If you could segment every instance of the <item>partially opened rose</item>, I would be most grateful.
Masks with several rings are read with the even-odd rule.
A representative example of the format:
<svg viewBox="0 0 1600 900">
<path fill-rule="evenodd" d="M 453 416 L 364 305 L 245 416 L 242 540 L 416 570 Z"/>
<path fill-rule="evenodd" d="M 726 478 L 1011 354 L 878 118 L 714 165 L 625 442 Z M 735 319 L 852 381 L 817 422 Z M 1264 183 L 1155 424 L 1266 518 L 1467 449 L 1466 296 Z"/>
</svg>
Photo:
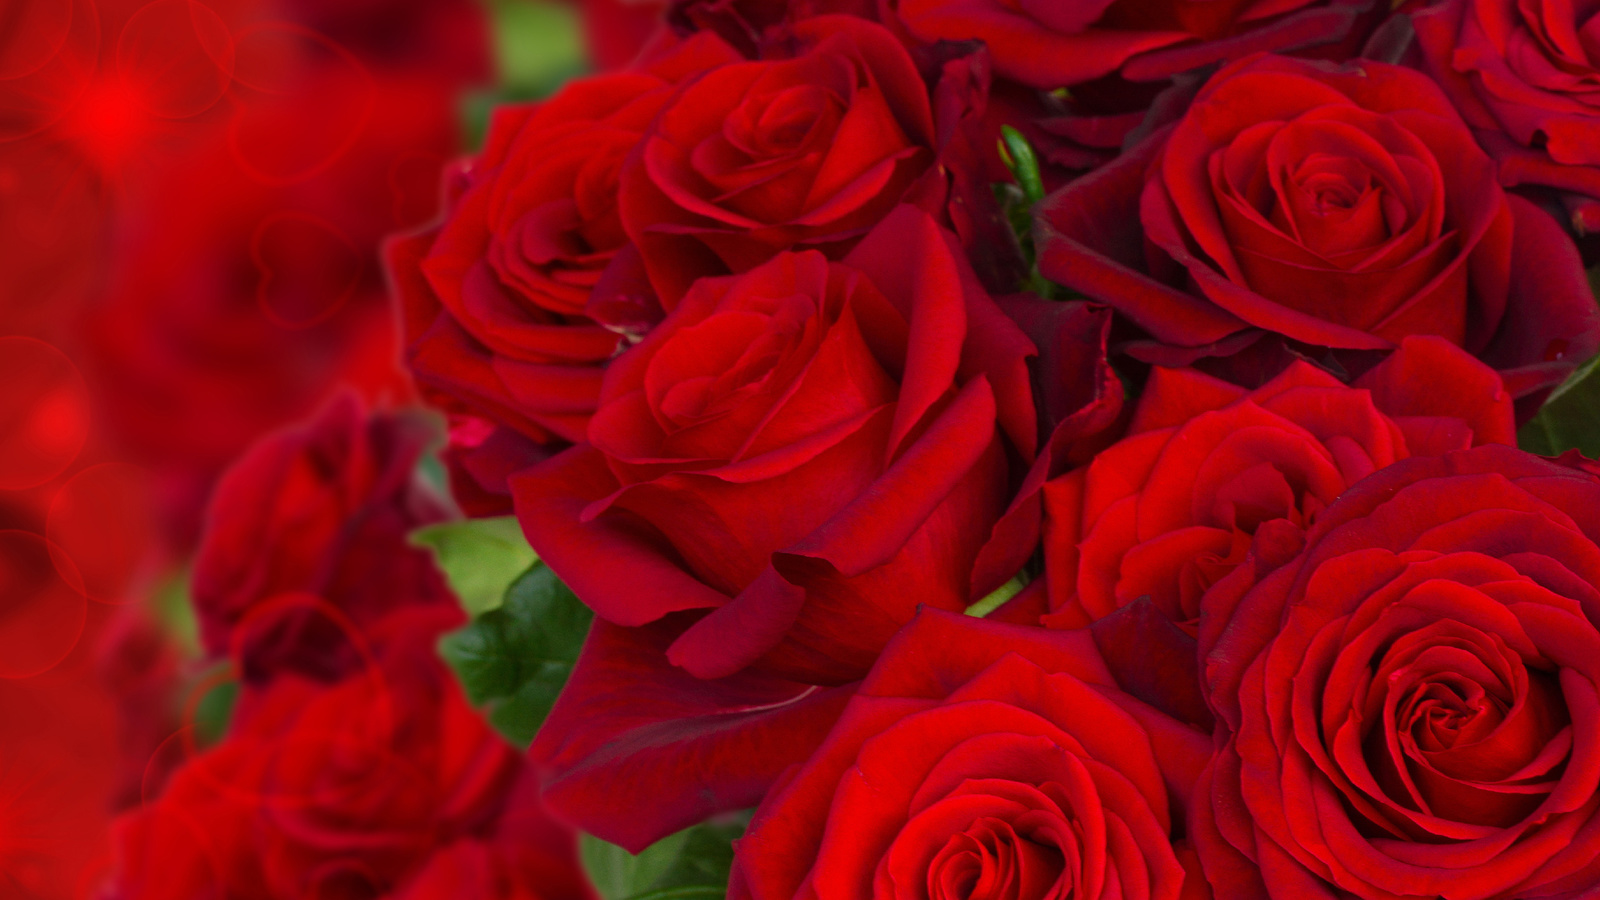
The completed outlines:
<svg viewBox="0 0 1600 900">
<path fill-rule="evenodd" d="M 1049 277 L 1113 307 L 1159 344 L 1144 353 L 1167 364 L 1234 352 L 1254 334 L 1273 333 L 1301 344 L 1345 350 L 1386 351 L 1409 335 L 1435 335 L 1456 343 L 1504 373 L 1514 397 L 1548 386 L 1600 345 L 1600 318 L 1574 248 L 1555 221 L 1521 198 L 1506 196 L 1495 181 L 1493 166 L 1440 89 L 1425 75 L 1395 66 L 1361 60 L 1341 67 L 1267 56 L 1235 63 L 1213 76 L 1183 118 L 1100 169 L 1047 198 L 1038 219 L 1041 270 Z"/>
<path fill-rule="evenodd" d="M 1075 85 L 1118 72 L 1135 82 L 1153 80 L 1263 50 L 1281 50 L 1332 43 L 1345 38 L 1359 21 L 1372 19 L 1380 5 L 1367 0 L 1254 0 L 1225 4 L 1195 0 L 1098 0 L 1081 4 L 1050 0 L 895 0 L 890 4 L 913 37 L 923 42 L 981 40 L 987 44 L 998 73 L 1045 91 Z"/>
<path fill-rule="evenodd" d="M 1325 511 L 1298 556 L 1281 567 L 1243 565 L 1204 596 L 1202 617 L 1203 681 L 1218 719 L 1219 755 L 1204 777 L 1191 820 L 1196 849 L 1218 897 L 1515 898 L 1585 896 L 1600 879 L 1600 574 L 1600 478 L 1507 447 L 1485 446 L 1438 457 L 1406 459 L 1354 485 Z"/>
<path fill-rule="evenodd" d="M 480 415 L 487 415 L 541 443 L 579 440 L 597 401 L 603 364 L 662 317 L 654 297 L 644 284 L 618 212 L 618 171 L 682 79 L 738 57 L 731 48 L 707 33 L 634 70 L 577 80 L 545 102 L 500 107 L 492 117 L 484 153 L 459 172 L 451 188 L 455 198 L 442 224 L 390 242 L 386 257 L 405 314 L 409 361 L 422 386 Z M 610 283 L 597 295 L 596 288 L 610 271 Z"/>
<path fill-rule="evenodd" d="M 665 109 L 623 171 L 620 202 L 623 226 L 642 254 L 652 284 L 669 310 L 699 276 L 748 271 L 785 249 L 819 249 L 837 260 L 908 194 L 934 163 L 936 138 L 928 90 L 908 53 L 885 27 L 851 16 L 827 14 L 792 25 L 792 39 L 773 48 L 792 47 L 792 55 L 732 64 L 713 69 L 685 88 Z"/>
<path fill-rule="evenodd" d="M 1044 542 L 1051 626 L 1078 627 L 1145 597 L 1192 634 L 1197 630 L 1203 592 L 1240 563 L 1255 536 L 1294 553 L 1301 534 L 1340 493 L 1375 471 L 1412 455 L 1436 455 L 1482 443 L 1514 443 L 1512 403 L 1495 372 L 1439 337 L 1411 337 L 1385 361 L 1348 387 L 1327 372 L 1299 360 L 1263 387 L 1251 392 L 1192 370 L 1153 369 L 1124 438 L 1084 466 L 1046 484 Z"/>
<path fill-rule="evenodd" d="M 366 668 L 330 686 L 291 674 L 242 695 L 229 733 L 220 744 L 184 762 L 160 793 L 116 822 L 115 863 L 108 896 L 124 900 L 298 900 L 310 897 L 465 897 L 484 900 L 509 896 L 491 868 L 509 866 L 461 849 L 463 843 L 482 845 L 494 854 L 511 853 L 545 882 L 540 897 L 585 900 L 591 895 L 577 869 L 572 834 L 551 820 L 527 791 L 531 773 L 514 748 L 491 730 L 433 651 L 441 630 L 455 622 L 454 616 L 409 609 L 390 619 L 391 634 Z M 517 815 L 540 820 L 534 828 Z"/>
<path fill-rule="evenodd" d="M 1204 735 L 1118 691 L 1087 631 L 1049 632 L 928 610 L 896 637 L 820 748 L 768 794 L 739 844 L 728 896 L 734 900 L 790 900 L 818 896 L 844 900 L 1066 900 L 1070 898 L 1145 900 L 1209 896 L 1182 838 L 1184 806 L 1212 748 Z"/>
<path fill-rule="evenodd" d="M 979 571 L 979 555 L 1010 498 L 1013 480 L 1033 457 L 1037 426 L 1025 359 L 1035 348 L 977 284 L 952 236 L 915 208 L 901 207 L 839 264 L 814 251 L 782 253 L 745 275 L 700 280 L 646 340 L 612 363 L 586 442 L 511 479 L 517 513 L 532 546 L 598 615 L 620 625 L 638 626 L 684 610 L 704 611 L 668 652 L 673 662 L 702 677 L 726 676 L 758 662 L 771 673 L 810 684 L 847 682 L 863 675 L 887 639 L 921 604 L 959 611 L 1011 577 L 1032 550 L 1032 539 L 1004 543 Z"/>
<path fill-rule="evenodd" d="M 237 652 L 246 677 L 259 680 L 291 668 L 305 674 L 337 676 L 358 665 L 348 629 L 364 630 L 395 610 L 411 606 L 455 607 L 455 600 L 427 550 L 408 544 L 409 532 L 448 517 L 444 501 L 418 476 L 417 463 L 434 435 L 426 420 L 408 413 L 367 412 L 355 397 L 343 394 L 310 421 L 261 441 L 233 465 L 219 482 L 208 513 L 206 535 L 194 563 L 193 601 L 205 647 L 215 657 Z M 276 602 L 290 593 L 313 595 L 350 625 L 334 621 L 311 605 Z"/>
<path fill-rule="evenodd" d="M 1578 231 L 1600 232 L 1600 6 L 1583 2 L 1524 4 L 1501 0 L 1449 0 L 1419 10 L 1412 18 L 1425 67 L 1440 83 L 1497 164 L 1503 185 L 1543 185 L 1566 194 Z"/>
</svg>

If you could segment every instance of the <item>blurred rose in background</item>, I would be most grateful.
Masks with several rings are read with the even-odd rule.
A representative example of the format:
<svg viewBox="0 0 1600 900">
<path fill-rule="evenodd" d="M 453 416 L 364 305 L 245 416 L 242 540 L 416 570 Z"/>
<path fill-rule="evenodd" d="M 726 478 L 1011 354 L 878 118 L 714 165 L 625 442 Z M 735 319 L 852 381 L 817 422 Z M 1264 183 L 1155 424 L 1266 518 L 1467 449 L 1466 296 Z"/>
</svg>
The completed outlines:
<svg viewBox="0 0 1600 900">
<path fill-rule="evenodd" d="M 265 594 L 295 590 L 335 618 L 306 632 L 323 641 L 349 623 L 369 656 L 398 625 L 377 623 L 341 573 L 385 559 L 418 596 L 394 600 L 396 608 L 432 602 L 443 588 L 426 555 L 403 544 L 407 527 L 456 514 L 422 456 L 442 443 L 445 423 L 424 411 L 400 359 L 400 321 L 389 300 L 379 250 L 386 236 L 426 225 L 439 211 L 443 169 L 478 145 L 492 101 L 541 97 L 593 59 L 612 65 L 631 57 L 661 13 L 659 6 L 613 0 L 614 10 L 589 11 L 541 0 L 20 0 L 0 5 L 0 556 L 0 899 L 161 896 L 175 884 L 117 882 L 112 822 L 122 812 L 124 844 L 161 823 L 150 809 L 176 771 L 188 785 L 205 773 L 194 760 L 264 753 L 256 724 L 254 748 L 216 749 L 236 706 L 266 710 L 293 691 L 276 684 L 238 686 L 263 664 L 196 622 L 190 599 L 207 590 L 209 616 L 240 617 L 249 603 L 278 602 L 273 641 L 306 615 Z M 514 827 L 486 813 L 427 859 L 406 896 L 452 896 L 457 885 L 489 881 L 505 853 L 571 853 L 569 834 L 543 821 Z M 310 521 L 327 530 L 366 517 L 286 584 L 266 583 L 213 538 L 208 561 L 195 565 L 208 509 L 229 537 L 293 556 Z M 274 470 L 272 489 L 213 497 L 223 473 L 237 466 Z M 586 52 L 582 33 L 598 14 L 631 23 Z M 359 675 L 311 671 L 359 695 Z M 496 850 L 521 828 L 533 843 Z"/>
</svg>

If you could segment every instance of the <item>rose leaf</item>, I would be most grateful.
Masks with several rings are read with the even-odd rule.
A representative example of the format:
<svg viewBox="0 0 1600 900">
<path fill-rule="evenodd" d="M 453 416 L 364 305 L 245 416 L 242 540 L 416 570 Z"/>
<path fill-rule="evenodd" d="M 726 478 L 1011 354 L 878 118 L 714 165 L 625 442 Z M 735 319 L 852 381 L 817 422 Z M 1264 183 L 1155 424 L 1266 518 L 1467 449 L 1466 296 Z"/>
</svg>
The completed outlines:
<svg viewBox="0 0 1600 900">
<path fill-rule="evenodd" d="M 542 563 L 535 563 L 506 589 L 502 604 L 440 640 L 439 653 L 452 668 L 471 702 L 487 709 L 489 722 L 513 743 L 526 748 L 543 722 L 573 670 L 594 614 Z"/>
<path fill-rule="evenodd" d="M 524 537 L 514 516 L 500 518 L 472 519 L 434 524 L 412 532 L 410 539 L 413 544 L 431 550 L 452 589 L 469 615 L 479 616 L 499 606 L 509 586 L 538 559 Z"/>
<path fill-rule="evenodd" d="M 581 835 L 580 854 L 585 869 L 603 900 L 720 900 L 725 894 L 733 857 L 732 844 L 743 832 L 750 818 L 748 812 L 717 818 L 661 839 L 634 856 L 624 849 L 587 834 Z"/>
</svg>

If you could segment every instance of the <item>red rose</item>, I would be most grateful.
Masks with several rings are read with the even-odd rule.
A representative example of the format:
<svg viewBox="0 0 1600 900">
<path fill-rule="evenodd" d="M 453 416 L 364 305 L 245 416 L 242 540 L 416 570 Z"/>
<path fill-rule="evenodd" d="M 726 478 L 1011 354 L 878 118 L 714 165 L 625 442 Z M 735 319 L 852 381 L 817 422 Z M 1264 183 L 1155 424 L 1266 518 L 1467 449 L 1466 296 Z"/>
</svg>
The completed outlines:
<svg viewBox="0 0 1600 900">
<path fill-rule="evenodd" d="M 764 671 L 811 684 L 847 682 L 863 674 L 888 638 L 921 604 L 959 611 L 1011 577 L 1030 551 L 1033 539 L 1009 542 L 978 568 L 979 555 L 1009 500 L 1013 473 L 1033 458 L 1037 426 L 1025 360 L 1035 349 L 977 284 L 950 235 L 913 207 L 892 214 L 840 264 L 814 251 L 782 254 L 744 275 L 701 280 L 658 328 L 610 366 L 588 441 L 512 479 L 516 510 L 531 544 L 584 602 L 615 624 L 637 626 L 686 610 L 707 610 L 669 650 L 670 660 L 702 678 L 722 677 L 758 663 Z"/>
<path fill-rule="evenodd" d="M 641 253 L 650 281 L 669 310 L 698 277 L 751 270 L 785 249 L 818 249 L 837 259 L 908 195 L 935 163 L 936 137 L 928 90 L 910 56 L 887 29 L 852 16 L 825 15 L 792 25 L 793 56 L 721 65 L 688 84 L 664 110 L 622 172 L 620 203 L 623 225 Z"/>
<path fill-rule="evenodd" d="M 512 817 L 539 809 L 524 785 L 530 774 L 513 748 L 492 732 L 467 701 L 431 649 L 439 632 L 436 617 L 423 617 L 390 642 L 372 667 L 330 687 L 291 675 L 243 698 L 232 731 L 222 743 L 181 767 L 160 796 L 117 822 L 117 861 L 111 896 L 133 900 L 190 900 L 223 896 L 240 900 L 328 897 L 439 897 L 437 881 L 453 874 L 459 879 L 444 896 L 489 900 L 510 896 L 462 856 L 478 854 L 460 844 L 478 844 L 495 854 L 522 854 L 525 861 L 542 855 L 550 861 L 525 873 L 544 877 L 536 895 L 551 900 L 590 897 L 577 870 L 572 834 L 552 822 L 534 830 Z"/>
<path fill-rule="evenodd" d="M 1502 0 L 1452 0 L 1419 11 L 1412 16 L 1425 68 L 1438 80 L 1498 166 L 1502 185 L 1542 185 L 1572 195 L 1573 219 L 1579 233 L 1600 231 L 1600 102 L 1595 85 L 1600 84 L 1600 23 L 1593 8 L 1580 3 L 1525 5 Z"/>
<path fill-rule="evenodd" d="M 738 56 L 712 35 L 683 44 L 645 69 L 575 81 L 547 102 L 501 107 L 492 119 L 484 153 L 456 175 L 451 190 L 456 196 L 442 225 L 391 242 L 386 255 L 407 322 L 409 364 L 423 386 L 544 443 L 580 440 L 598 398 L 603 365 L 660 318 L 661 312 L 643 279 L 629 275 L 639 265 L 622 227 L 617 205 L 618 171 L 682 78 Z M 609 285 L 596 290 L 609 271 Z"/>
<path fill-rule="evenodd" d="M 1046 484 L 1044 542 L 1051 626 L 1078 628 L 1144 596 L 1193 635 L 1197 629 L 1202 593 L 1241 561 L 1258 529 L 1271 530 L 1274 541 L 1298 550 L 1299 536 L 1338 495 L 1369 474 L 1410 456 L 1434 455 L 1483 443 L 1514 444 L 1512 405 L 1496 373 L 1441 338 L 1411 337 L 1391 357 L 1349 386 L 1306 362 L 1297 362 L 1264 386 L 1252 392 L 1190 370 L 1153 369 L 1125 437 L 1085 466 Z"/>
<path fill-rule="evenodd" d="M 1600 319 L 1572 244 L 1552 219 L 1518 197 L 1506 197 L 1494 180 L 1492 166 L 1439 89 L 1421 73 L 1365 60 L 1345 67 L 1259 56 L 1230 66 L 1211 78 L 1186 115 L 1119 158 L 1046 199 L 1038 218 L 1041 272 L 1110 306 L 1156 339 L 1143 355 L 1167 365 L 1236 351 L 1255 334 L 1274 333 L 1309 346 L 1385 352 L 1410 335 L 1441 335 L 1501 370 L 1514 398 L 1551 385 L 1600 345 Z"/>
<path fill-rule="evenodd" d="M 319 610 L 302 605 L 271 604 L 280 595 L 297 592 L 314 595 L 361 629 L 404 605 L 434 605 L 453 609 L 454 599 L 426 550 L 407 545 L 407 534 L 415 528 L 444 519 L 448 513 L 431 489 L 420 481 L 415 467 L 432 436 L 426 421 L 404 413 L 366 414 L 356 399 L 345 394 L 306 425 L 263 440 L 222 477 L 212 498 L 205 537 L 195 561 L 192 594 L 205 645 L 214 654 L 226 654 L 237 640 L 247 676 L 261 676 L 289 666 L 313 674 L 339 673 L 355 662 L 347 636 Z"/>
<path fill-rule="evenodd" d="M 1369 17 L 1380 5 L 1367 0 L 1252 0 L 1224 5 L 1194 0 L 1161 0 L 1155 3 L 1121 0 L 1065 4 L 1048 0 L 970 0 L 890 0 L 904 25 L 915 38 L 927 43 L 976 39 L 986 42 L 999 74 L 1044 90 L 1076 85 L 1116 73 L 1132 81 L 1155 81 L 1195 68 L 1265 50 L 1286 50 L 1342 40 L 1362 17 Z"/>
<path fill-rule="evenodd" d="M 1600 479 L 1507 447 L 1487 446 L 1436 457 L 1406 459 L 1356 484 L 1323 512 L 1300 554 L 1280 568 L 1246 564 L 1212 589 L 1202 602 L 1204 685 L 1218 717 L 1219 752 L 1197 791 L 1191 830 L 1208 878 L 1219 896 L 1232 898 L 1569 897 L 1588 895 L 1600 880 L 1600 658 L 1600 517 Z"/>
<path fill-rule="evenodd" d="M 1051 632 L 928 611 L 897 635 L 821 747 L 768 795 L 739 844 L 729 894 L 735 900 L 791 900 L 803 897 L 862 898 L 925 897 L 931 900 L 1043 900 L 1047 898 L 1169 898 L 1207 896 L 1189 850 L 1177 845 L 1192 784 L 1212 749 L 1206 737 L 1117 690 L 1087 631 Z"/>
</svg>

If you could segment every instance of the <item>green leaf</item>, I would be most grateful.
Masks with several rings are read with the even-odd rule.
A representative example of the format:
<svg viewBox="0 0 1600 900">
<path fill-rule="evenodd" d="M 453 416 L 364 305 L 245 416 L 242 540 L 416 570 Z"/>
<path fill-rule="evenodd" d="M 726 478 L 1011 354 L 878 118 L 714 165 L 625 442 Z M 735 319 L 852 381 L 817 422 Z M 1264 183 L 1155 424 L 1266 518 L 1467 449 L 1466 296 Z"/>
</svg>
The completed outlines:
<svg viewBox="0 0 1600 900">
<path fill-rule="evenodd" d="M 749 820 L 749 813 L 742 813 L 698 825 L 662 839 L 634 856 L 622 848 L 587 834 L 581 835 L 580 854 L 584 867 L 603 900 L 715 900 L 724 896 L 733 860 L 732 842 L 742 834 Z"/>
<path fill-rule="evenodd" d="M 239 682 L 228 679 L 216 685 L 206 692 L 196 705 L 194 717 L 197 738 L 201 746 L 210 746 L 221 740 L 227 733 L 239 695 Z"/>
<path fill-rule="evenodd" d="M 571 674 L 592 620 L 592 613 L 543 563 L 535 563 L 505 591 L 503 603 L 441 639 L 440 654 L 456 673 L 470 701 L 487 708 L 489 722 L 511 741 L 523 747 L 530 743 Z"/>
<path fill-rule="evenodd" d="M 1600 458 L 1600 355 L 1582 365 L 1565 381 L 1554 390 L 1536 415 L 1518 431 L 1518 444 L 1522 449 L 1545 456 L 1554 456 L 1571 449 L 1576 449 L 1589 458 Z"/>
<path fill-rule="evenodd" d="M 190 594 L 190 573 L 186 568 L 172 573 L 156 586 L 152 602 L 157 621 L 184 658 L 193 658 L 201 655 L 198 620 Z"/>
<path fill-rule="evenodd" d="M 540 0 L 496 0 L 491 6 L 496 57 L 503 86 L 529 97 L 540 97 L 551 93 L 566 80 L 584 69 L 587 63 L 577 10 L 570 4 Z"/>
<path fill-rule="evenodd" d="M 510 584 L 537 560 L 537 556 L 527 543 L 515 518 L 507 517 L 446 522 L 419 529 L 411 533 L 411 543 L 430 549 L 463 607 L 470 615 L 478 616 L 499 606 Z"/>
</svg>

